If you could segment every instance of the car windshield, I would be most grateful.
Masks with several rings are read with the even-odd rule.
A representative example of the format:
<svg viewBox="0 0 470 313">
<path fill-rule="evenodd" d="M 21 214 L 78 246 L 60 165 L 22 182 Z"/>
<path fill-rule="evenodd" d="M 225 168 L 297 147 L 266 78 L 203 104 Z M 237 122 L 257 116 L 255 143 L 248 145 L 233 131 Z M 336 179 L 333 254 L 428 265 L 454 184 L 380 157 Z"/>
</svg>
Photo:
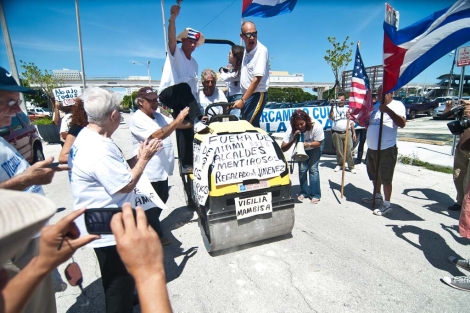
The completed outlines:
<svg viewBox="0 0 470 313">
<path fill-rule="evenodd" d="M 405 104 L 411 104 L 418 103 L 418 98 L 406 98 L 404 101 Z"/>
</svg>

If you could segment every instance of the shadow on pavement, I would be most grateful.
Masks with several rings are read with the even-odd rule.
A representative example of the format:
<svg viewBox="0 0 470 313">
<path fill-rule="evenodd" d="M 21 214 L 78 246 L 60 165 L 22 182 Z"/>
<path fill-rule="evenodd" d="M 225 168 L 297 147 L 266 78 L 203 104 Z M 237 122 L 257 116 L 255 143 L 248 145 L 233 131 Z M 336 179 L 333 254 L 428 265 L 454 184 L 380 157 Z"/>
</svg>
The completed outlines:
<svg viewBox="0 0 470 313">
<path fill-rule="evenodd" d="M 164 264 L 167 282 L 168 283 L 177 278 L 181 275 L 188 260 L 197 253 L 197 247 L 192 247 L 185 251 L 183 249 L 179 240 L 174 237 L 171 231 L 180 228 L 187 224 L 195 222 L 197 223 L 197 217 L 193 220 L 195 211 L 185 206 L 173 210 L 166 218 L 161 221 L 161 224 L 164 235 L 170 240 L 170 244 L 164 247 Z M 184 256 L 178 266 L 176 259 L 181 256 Z"/>
<path fill-rule="evenodd" d="M 371 197 L 371 193 L 363 189 L 359 188 L 352 184 L 347 184 L 344 188 L 344 196 L 347 201 L 354 202 L 359 204 L 371 211 L 373 211 L 371 204 L 362 203 L 362 198 L 367 198 Z M 417 215 L 397 204 L 392 201 L 391 204 L 392 204 L 393 212 L 384 217 L 390 220 L 411 221 L 423 221 L 423 219 Z M 338 184 L 329 180 L 330 188 L 332 192 L 338 203 L 341 203 L 341 186 Z M 378 206 L 376 203 L 376 209 Z"/>
<path fill-rule="evenodd" d="M 462 276 L 467 275 L 460 271 L 459 268 L 452 264 L 447 260 L 449 256 L 454 256 L 463 259 L 463 257 L 449 247 L 443 237 L 437 233 L 429 230 L 410 225 L 405 225 L 401 226 L 395 225 L 385 225 L 392 228 L 398 238 L 400 238 L 414 247 L 422 251 L 429 263 L 436 268 L 447 272 L 452 276 Z M 418 244 L 412 241 L 405 236 L 405 234 L 411 234 L 418 235 Z"/>
<path fill-rule="evenodd" d="M 403 190 L 403 194 L 409 197 L 421 200 L 428 200 L 436 202 L 431 204 L 424 205 L 423 208 L 426 208 L 435 213 L 454 218 L 455 219 L 459 219 L 460 212 L 450 211 L 447 210 L 447 207 L 454 204 L 454 200 L 447 194 L 433 189 L 427 188 L 411 188 Z M 409 194 L 412 192 L 421 192 L 425 197 L 414 196 Z"/>
<path fill-rule="evenodd" d="M 459 226 L 457 225 L 447 226 L 442 223 L 441 222 L 441 227 L 451 235 L 455 241 L 462 245 L 470 245 L 470 240 L 466 238 L 460 237 L 459 232 Z"/>
<path fill-rule="evenodd" d="M 104 291 L 102 286 L 102 282 L 101 278 L 99 278 L 93 282 L 85 288 L 83 292 L 76 298 L 76 302 L 67 310 L 67 313 L 72 313 L 95 312 L 105 312 L 105 300 Z M 77 288 L 79 291 L 78 287 L 73 287 L 69 285 L 68 288 Z"/>
</svg>

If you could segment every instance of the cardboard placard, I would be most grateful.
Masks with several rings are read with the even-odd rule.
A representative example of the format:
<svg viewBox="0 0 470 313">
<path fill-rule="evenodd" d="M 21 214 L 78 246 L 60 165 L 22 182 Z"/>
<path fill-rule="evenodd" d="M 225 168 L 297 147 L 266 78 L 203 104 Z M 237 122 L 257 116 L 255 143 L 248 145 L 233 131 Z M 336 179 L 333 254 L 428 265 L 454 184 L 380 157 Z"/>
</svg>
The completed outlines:
<svg viewBox="0 0 470 313">
<path fill-rule="evenodd" d="M 81 88 L 79 87 L 64 87 L 62 88 L 57 88 L 53 89 L 54 96 L 57 101 L 61 102 L 63 106 L 69 106 L 74 105 L 75 101 L 75 97 L 76 98 L 82 94 Z"/>
<path fill-rule="evenodd" d="M 134 208 L 138 206 L 142 207 L 145 211 L 149 209 L 157 207 L 161 209 L 167 209 L 166 205 L 160 198 L 153 188 L 145 173 L 143 173 L 135 187 L 133 191 L 133 206 Z"/>
</svg>

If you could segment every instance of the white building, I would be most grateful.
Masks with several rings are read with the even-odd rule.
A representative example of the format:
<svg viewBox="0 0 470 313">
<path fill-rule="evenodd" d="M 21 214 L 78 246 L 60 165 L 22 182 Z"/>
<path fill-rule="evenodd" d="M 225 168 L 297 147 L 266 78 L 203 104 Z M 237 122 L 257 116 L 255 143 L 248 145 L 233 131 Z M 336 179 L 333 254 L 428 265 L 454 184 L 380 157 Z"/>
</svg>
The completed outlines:
<svg viewBox="0 0 470 313">
<path fill-rule="evenodd" d="M 74 70 L 66 69 L 65 68 L 61 70 L 53 70 L 53 76 L 58 79 L 61 80 L 65 81 L 76 80 L 82 80 L 82 74 L 78 70 Z"/>
</svg>

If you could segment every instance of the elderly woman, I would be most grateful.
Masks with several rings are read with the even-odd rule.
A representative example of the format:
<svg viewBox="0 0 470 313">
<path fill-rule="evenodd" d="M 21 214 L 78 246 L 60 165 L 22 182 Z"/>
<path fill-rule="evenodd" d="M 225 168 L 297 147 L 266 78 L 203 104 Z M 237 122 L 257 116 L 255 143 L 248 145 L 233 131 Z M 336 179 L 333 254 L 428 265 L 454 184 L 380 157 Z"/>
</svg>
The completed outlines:
<svg viewBox="0 0 470 313">
<path fill-rule="evenodd" d="M 68 164 L 71 169 L 70 174 L 71 188 L 74 201 L 74 209 L 87 208 L 100 208 L 121 207 L 126 202 L 132 202 L 133 190 L 152 156 L 161 148 L 161 141 L 155 139 L 141 143 L 138 156 L 126 161 L 121 151 L 110 137 L 120 125 L 120 98 L 117 94 L 101 88 L 88 88 L 82 97 L 89 124 L 81 130 L 74 142 L 69 154 Z M 100 267 L 106 303 L 106 312 L 132 312 L 134 287 L 134 282 L 120 258 L 116 249 L 116 242 L 113 235 L 101 235 L 100 239 L 93 242 L 87 246 L 94 248 Z M 77 225 L 82 235 L 87 234 L 84 219 L 77 219 Z"/>
<path fill-rule="evenodd" d="M 316 204 L 321 200 L 320 179 L 318 165 L 322 152 L 322 143 L 324 139 L 324 134 L 322 125 L 317 121 L 311 118 L 305 111 L 298 109 L 293 114 L 290 119 L 290 128 L 287 130 L 281 146 L 282 151 L 288 151 L 301 135 L 302 133 L 304 139 L 303 143 L 305 151 L 309 158 L 308 160 L 299 163 L 299 177 L 301 192 L 298 198 L 300 202 L 307 198 L 311 199 L 311 204 Z M 307 170 L 308 172 L 308 182 L 307 179 Z"/>
</svg>

